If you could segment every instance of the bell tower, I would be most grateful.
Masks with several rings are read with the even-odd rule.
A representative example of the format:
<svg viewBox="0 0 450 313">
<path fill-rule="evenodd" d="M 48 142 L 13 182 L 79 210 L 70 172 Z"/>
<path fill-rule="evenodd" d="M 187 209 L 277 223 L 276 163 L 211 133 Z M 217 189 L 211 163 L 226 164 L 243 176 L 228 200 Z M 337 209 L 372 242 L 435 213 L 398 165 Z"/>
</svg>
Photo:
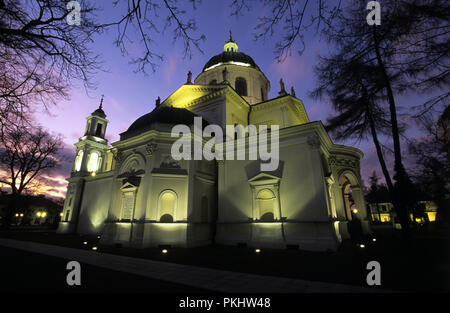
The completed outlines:
<svg viewBox="0 0 450 313">
<path fill-rule="evenodd" d="M 95 180 L 97 173 L 102 173 L 106 153 L 109 149 L 105 135 L 106 128 L 108 121 L 102 107 L 103 103 L 103 95 L 99 106 L 87 119 L 86 126 L 84 134 L 75 145 L 76 149 L 76 155 L 71 175 L 71 177 L 67 179 L 69 183 L 67 189 L 61 221 L 58 227 L 57 233 L 68 233 L 77 232 L 78 219 L 80 214 L 82 197 L 86 180 Z"/>
<path fill-rule="evenodd" d="M 102 165 L 106 152 L 108 149 L 107 141 L 105 138 L 105 134 L 108 121 L 102 107 L 103 105 L 103 95 L 99 107 L 89 116 L 87 118 L 86 126 L 84 134 L 75 145 L 77 149 L 72 175 L 81 176 L 88 174 L 94 176 L 102 170 Z"/>
</svg>

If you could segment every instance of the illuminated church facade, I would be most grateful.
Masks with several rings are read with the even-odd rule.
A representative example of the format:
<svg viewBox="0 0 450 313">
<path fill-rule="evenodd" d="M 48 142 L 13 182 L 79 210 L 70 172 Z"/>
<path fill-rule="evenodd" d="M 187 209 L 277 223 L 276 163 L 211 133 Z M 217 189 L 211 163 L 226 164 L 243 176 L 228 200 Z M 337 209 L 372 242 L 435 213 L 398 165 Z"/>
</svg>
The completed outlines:
<svg viewBox="0 0 450 313">
<path fill-rule="evenodd" d="M 108 121 L 102 105 L 87 118 L 85 133 L 75 145 L 77 151 L 64 205 L 63 216 L 58 229 L 58 233 L 73 233 L 101 235 L 100 244 L 136 247 L 180 246 L 187 247 L 206 245 L 211 243 L 280 248 L 293 246 L 306 250 L 336 250 L 344 239 L 350 238 L 349 225 L 352 220 L 359 220 L 363 233 L 371 233 L 362 190 L 360 170 L 361 151 L 351 147 L 333 144 L 321 121 L 310 122 L 302 102 L 297 98 L 292 87 L 289 95 L 281 80 L 279 96 L 268 100 L 270 83 L 251 57 L 241 52 L 231 37 L 224 47 L 224 51 L 210 59 L 193 83 L 190 72 L 186 82 L 162 102 L 158 99 L 154 110 L 140 117 L 110 146 L 104 138 Z M 182 124 L 191 127 L 198 115 L 209 124 L 224 125 L 279 125 L 279 165 L 276 171 L 262 171 L 258 160 L 174 160 L 170 148 L 177 139 L 171 136 L 173 125 Z M 248 154 L 248 141 L 243 145 L 235 149 L 244 149 Z"/>
</svg>

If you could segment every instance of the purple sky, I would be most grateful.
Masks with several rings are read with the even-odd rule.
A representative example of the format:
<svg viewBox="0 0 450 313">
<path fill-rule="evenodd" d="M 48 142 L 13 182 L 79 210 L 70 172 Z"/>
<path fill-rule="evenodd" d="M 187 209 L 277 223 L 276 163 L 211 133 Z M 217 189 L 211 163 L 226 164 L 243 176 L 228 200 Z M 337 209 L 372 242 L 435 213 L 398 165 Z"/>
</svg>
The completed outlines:
<svg viewBox="0 0 450 313">
<path fill-rule="evenodd" d="M 205 63 L 213 56 L 220 53 L 231 29 L 240 51 L 250 55 L 271 82 L 270 98 L 276 97 L 279 90 L 278 79 L 283 78 L 287 89 L 294 85 L 297 97 L 302 100 L 311 121 L 321 120 L 324 122 L 331 112 L 331 107 L 328 101 L 315 101 L 308 97 L 308 93 L 315 87 L 315 80 L 313 69 L 319 54 L 326 54 L 329 48 L 325 40 L 313 32 L 306 34 L 306 51 L 300 56 L 295 48 L 289 57 L 282 63 L 278 63 L 273 52 L 277 36 L 269 37 L 264 41 L 253 41 L 254 27 L 257 23 L 257 17 L 263 14 L 265 8 L 254 7 L 252 11 L 238 18 L 230 16 L 229 1 L 212 0 L 204 1 L 194 12 L 198 28 L 198 35 L 203 34 L 207 37 L 201 45 L 204 54 L 194 50 L 192 59 L 183 59 L 183 48 L 181 42 L 173 43 L 172 34 L 168 31 L 155 37 L 153 48 L 165 57 L 157 71 L 146 76 L 140 73 L 135 73 L 135 65 L 129 64 L 130 58 L 141 50 L 138 42 L 130 44 L 129 56 L 123 56 L 118 48 L 113 44 L 117 29 L 112 28 L 101 36 L 97 36 L 92 48 L 96 53 L 101 54 L 104 67 L 109 71 L 99 73 L 94 77 L 97 84 L 96 90 L 89 91 L 89 96 L 80 83 L 73 87 L 70 100 L 61 102 L 51 110 L 51 115 L 42 112 L 36 115 L 38 121 L 52 131 L 63 134 L 66 147 L 64 152 L 73 158 L 75 150 L 73 144 L 81 137 L 85 127 L 86 117 L 97 108 L 102 94 L 106 95 L 103 107 L 109 121 L 107 132 L 109 143 L 118 141 L 120 132 L 124 132 L 133 121 L 154 108 L 155 99 L 160 96 L 162 101 L 186 81 L 186 73 L 191 70 L 194 78 L 200 73 Z M 372 141 L 358 143 L 352 140 L 345 142 L 332 141 L 354 146 L 362 150 L 365 156 L 361 163 L 363 179 L 367 182 L 372 171 L 376 169 L 380 177 L 381 174 Z M 64 178 L 69 176 L 72 164 L 72 160 L 52 174 L 54 189 L 65 192 Z M 119 9 L 105 8 L 100 16 L 104 19 L 110 20 L 119 13 Z M 406 106 L 417 98 L 403 97 L 399 102 Z M 416 136 L 418 131 L 412 130 L 408 135 Z"/>
</svg>

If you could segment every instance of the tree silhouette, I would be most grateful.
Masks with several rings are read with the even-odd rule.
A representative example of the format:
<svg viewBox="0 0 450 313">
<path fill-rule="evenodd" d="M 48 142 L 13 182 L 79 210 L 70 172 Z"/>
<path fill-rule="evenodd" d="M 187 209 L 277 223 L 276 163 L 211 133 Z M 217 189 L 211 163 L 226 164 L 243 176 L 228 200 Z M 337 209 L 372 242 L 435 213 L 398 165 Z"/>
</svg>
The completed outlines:
<svg viewBox="0 0 450 313">
<path fill-rule="evenodd" d="M 382 24 L 369 26 L 361 13 L 366 4 L 356 1 L 350 2 L 332 22 L 333 27 L 327 28 L 326 35 L 330 43 L 336 46 L 336 52 L 329 58 L 324 60 L 319 70 L 324 69 L 326 75 L 330 66 L 341 67 L 340 73 L 348 73 L 344 68 L 358 63 L 361 70 L 365 88 L 355 89 L 357 96 L 355 100 L 368 96 L 369 102 L 377 103 L 382 110 L 388 110 L 394 156 L 394 174 L 395 184 L 391 188 L 394 205 L 404 230 L 408 235 L 408 211 L 412 204 L 410 200 L 412 185 L 404 166 L 400 138 L 402 127 L 398 120 L 398 106 L 395 98 L 402 92 L 423 84 L 440 79 L 440 84 L 429 84 L 430 89 L 449 84 L 447 75 L 448 67 L 444 65 L 449 53 L 448 42 L 444 40 L 449 30 L 448 22 L 442 22 L 442 17 L 448 16 L 449 8 L 448 2 L 437 0 L 404 0 L 383 3 Z M 408 11 L 411 7 L 420 8 L 427 10 L 425 26 L 419 23 L 424 19 L 415 20 L 421 14 L 416 10 L 412 13 Z M 420 52 L 423 40 L 428 43 L 440 42 L 426 51 L 435 51 L 430 56 Z M 357 117 L 361 109 L 355 111 L 337 112 L 340 118 L 349 114 Z M 341 81 L 331 82 L 332 86 L 327 89 L 328 92 L 342 83 L 343 77 Z M 385 177 L 389 177 L 382 166 Z M 440 9 L 443 14 L 436 14 Z M 355 108 L 361 104 L 354 103 Z M 379 148 L 376 149 L 380 159 Z M 431 70 L 435 65 L 436 71 Z M 356 133 L 356 139 L 360 134 Z"/>
<path fill-rule="evenodd" d="M 56 167 L 59 163 L 59 159 L 58 152 L 61 147 L 61 137 L 52 135 L 40 127 L 34 127 L 24 123 L 16 123 L 2 128 L 0 134 L 0 182 L 10 188 L 11 192 L 11 202 L 7 209 L 5 218 L 3 221 L 3 226 L 8 227 L 11 219 L 11 215 L 16 201 L 21 195 L 25 191 L 37 180 L 41 174 L 50 169 Z"/>
<path fill-rule="evenodd" d="M 450 226 L 450 220 L 450 145 L 450 106 L 448 106 L 436 124 L 436 119 L 428 114 L 422 116 L 422 125 L 426 132 L 426 137 L 414 140 L 410 143 L 409 148 L 411 155 L 413 156 L 415 165 L 413 173 L 413 178 L 422 191 L 424 193 L 430 196 L 436 203 L 438 208 L 437 217 L 437 222 L 441 225 Z"/>
</svg>

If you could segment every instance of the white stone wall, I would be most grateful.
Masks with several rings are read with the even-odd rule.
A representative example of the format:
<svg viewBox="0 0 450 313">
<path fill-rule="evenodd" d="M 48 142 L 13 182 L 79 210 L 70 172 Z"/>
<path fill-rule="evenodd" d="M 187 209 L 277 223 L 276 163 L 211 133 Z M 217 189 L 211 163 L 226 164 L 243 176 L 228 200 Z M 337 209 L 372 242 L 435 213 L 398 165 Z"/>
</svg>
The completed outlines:
<svg viewBox="0 0 450 313">
<path fill-rule="evenodd" d="M 269 82 L 262 72 L 254 68 L 230 64 L 224 64 L 202 73 L 195 79 L 195 84 L 202 85 L 208 85 L 212 80 L 216 80 L 218 84 L 223 82 L 223 76 L 222 72 L 226 66 L 228 73 L 227 80 L 234 89 L 236 78 L 241 77 L 245 79 L 247 83 L 247 95 L 244 99 L 251 104 L 262 102 L 267 100 L 267 97 L 270 90 L 270 84 Z M 261 89 L 263 89 L 264 99 L 261 96 Z"/>
</svg>

